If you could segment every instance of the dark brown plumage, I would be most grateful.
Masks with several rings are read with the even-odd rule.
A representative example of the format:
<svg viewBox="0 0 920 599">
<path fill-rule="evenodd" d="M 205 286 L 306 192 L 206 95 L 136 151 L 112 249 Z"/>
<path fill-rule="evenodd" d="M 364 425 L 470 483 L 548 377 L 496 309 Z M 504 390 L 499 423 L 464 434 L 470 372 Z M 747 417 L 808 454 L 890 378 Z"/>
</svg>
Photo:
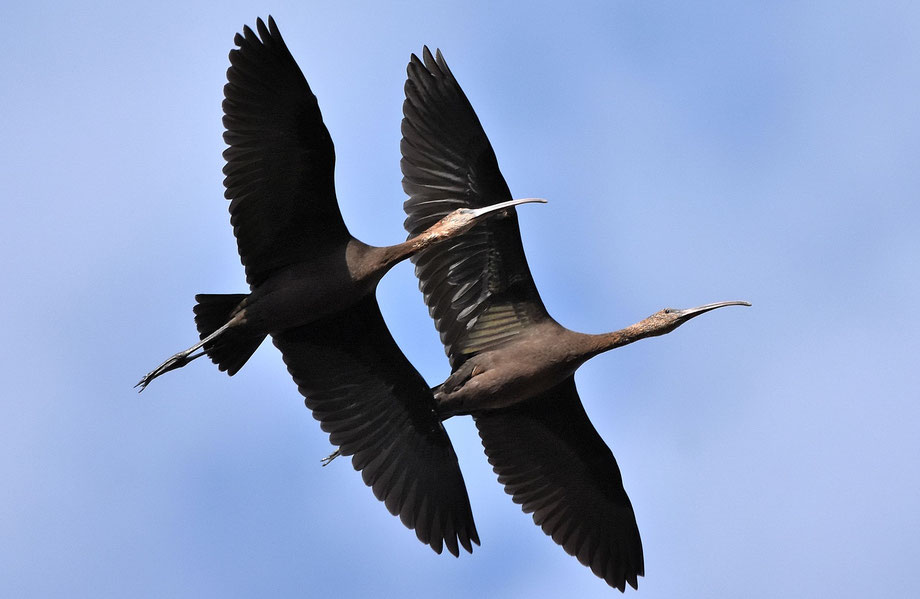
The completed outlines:
<svg viewBox="0 0 920 599">
<path fill-rule="evenodd" d="M 508 210 L 449 245 L 428 248 L 412 258 L 424 297 L 450 359 L 452 374 L 434 392 L 442 418 L 465 413 L 474 416 L 488 459 L 508 493 L 554 541 L 612 586 L 624 591 L 627 583 L 635 588 L 644 568 L 642 545 L 632 506 L 624 489 L 616 460 L 587 417 L 574 384 L 574 371 L 590 357 L 648 336 L 662 335 L 699 314 L 728 305 L 750 305 L 745 302 L 722 302 L 688 310 L 663 310 L 630 327 L 603 335 L 585 335 L 565 329 L 549 316 L 537 292 L 524 255 L 515 210 Z M 422 60 L 413 55 L 408 67 L 402 128 L 402 163 L 407 231 L 415 236 L 453 209 L 488 205 L 511 197 L 490 144 L 473 109 L 439 52 L 435 59 L 425 47 Z"/>
<path fill-rule="evenodd" d="M 272 17 L 266 26 L 260 18 L 255 32 L 248 27 L 235 37 L 224 93 L 225 184 L 232 226 L 251 293 L 196 296 L 195 316 L 201 342 L 165 361 L 137 383 L 141 390 L 155 378 L 206 354 L 231 376 L 241 368 L 267 335 L 271 335 L 307 404 L 340 453 L 353 456 L 352 463 L 385 506 L 439 554 L 445 544 L 453 555 L 479 541 L 456 456 L 436 411 L 431 390 L 396 345 L 383 320 L 374 294 L 379 280 L 393 265 L 421 250 L 462 234 L 478 221 L 502 210 L 504 206 L 453 211 L 421 234 L 393 247 L 370 247 L 350 235 L 339 212 L 334 185 L 334 147 L 311 89 L 285 44 Z"/>
</svg>

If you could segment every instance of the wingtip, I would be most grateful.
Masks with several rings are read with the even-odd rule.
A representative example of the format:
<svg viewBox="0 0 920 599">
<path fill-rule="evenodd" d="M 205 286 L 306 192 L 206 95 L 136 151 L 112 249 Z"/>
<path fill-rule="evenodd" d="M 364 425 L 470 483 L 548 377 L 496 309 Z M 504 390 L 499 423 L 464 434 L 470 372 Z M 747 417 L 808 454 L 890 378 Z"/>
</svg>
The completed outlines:
<svg viewBox="0 0 920 599">
<path fill-rule="evenodd" d="M 471 524 L 471 529 L 467 532 L 468 541 L 464 546 L 471 555 L 473 551 L 472 545 L 470 545 L 470 541 L 477 546 L 481 546 L 480 540 L 477 529 L 472 521 L 472 515 L 470 516 Z"/>
<path fill-rule="evenodd" d="M 410 53 L 410 59 L 408 67 L 411 68 L 413 67 L 418 68 L 424 68 L 424 64 L 420 58 L 417 53 Z M 424 49 L 423 52 L 424 55 Z"/>
<path fill-rule="evenodd" d="M 452 534 L 445 534 L 444 537 L 444 544 L 450 554 L 457 558 L 460 556 L 457 537 Z"/>
<path fill-rule="evenodd" d="M 268 31 L 269 37 L 283 44 L 283 39 L 281 35 L 280 30 L 277 25 L 272 15 L 268 15 L 267 19 L 268 27 Z"/>
<path fill-rule="evenodd" d="M 430 71 L 432 71 L 434 66 L 435 66 L 435 62 L 433 57 L 427 45 L 423 46 L 423 55 L 425 67 Z"/>
<path fill-rule="evenodd" d="M 634 573 L 627 575 L 626 581 L 634 590 L 638 590 L 638 576 L 644 575 L 640 568 L 640 570 Z"/>
<path fill-rule="evenodd" d="M 261 18 L 257 18 L 256 25 L 260 38 L 263 42 L 270 37 L 269 31 L 264 22 Z"/>
</svg>

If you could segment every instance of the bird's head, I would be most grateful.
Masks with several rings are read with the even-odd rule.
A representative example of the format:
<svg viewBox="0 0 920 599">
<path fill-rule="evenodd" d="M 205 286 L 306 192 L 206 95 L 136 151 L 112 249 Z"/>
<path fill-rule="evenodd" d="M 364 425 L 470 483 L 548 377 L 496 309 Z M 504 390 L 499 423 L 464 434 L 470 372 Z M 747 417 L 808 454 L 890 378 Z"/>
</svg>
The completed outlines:
<svg viewBox="0 0 920 599">
<path fill-rule="evenodd" d="M 643 336 L 657 336 L 669 333 L 692 318 L 721 307 L 736 305 L 751 306 L 751 302 L 741 301 L 722 301 L 688 309 L 665 308 L 653 314 L 641 323 L 645 329 Z"/>
<path fill-rule="evenodd" d="M 480 208 L 461 208 L 454 210 L 428 229 L 428 233 L 436 239 L 449 239 L 466 232 L 477 223 L 491 216 L 501 214 L 504 210 L 520 204 L 529 203 L 546 203 L 546 199 L 532 198 L 523 198 L 504 202 Z"/>
</svg>

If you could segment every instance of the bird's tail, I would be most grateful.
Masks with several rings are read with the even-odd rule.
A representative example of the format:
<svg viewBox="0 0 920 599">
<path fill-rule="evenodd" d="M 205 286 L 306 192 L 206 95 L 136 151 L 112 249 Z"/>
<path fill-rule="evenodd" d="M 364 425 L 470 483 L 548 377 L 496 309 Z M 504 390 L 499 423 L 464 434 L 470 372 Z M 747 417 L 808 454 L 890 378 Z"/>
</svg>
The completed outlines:
<svg viewBox="0 0 920 599">
<path fill-rule="evenodd" d="M 266 335 L 250 336 L 235 327 L 229 327 L 204 346 L 205 353 L 220 369 L 232 376 L 245 364 L 264 339 Z M 205 338 L 227 323 L 240 303 L 246 298 L 247 294 L 199 294 L 195 296 L 197 304 L 194 308 L 196 326 L 201 340 Z"/>
</svg>

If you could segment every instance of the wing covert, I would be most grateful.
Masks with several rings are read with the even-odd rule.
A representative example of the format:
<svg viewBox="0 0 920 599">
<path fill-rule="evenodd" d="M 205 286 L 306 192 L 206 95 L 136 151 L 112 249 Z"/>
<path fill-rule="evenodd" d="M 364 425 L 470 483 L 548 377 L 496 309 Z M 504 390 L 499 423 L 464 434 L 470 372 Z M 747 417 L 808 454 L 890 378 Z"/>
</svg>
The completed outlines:
<svg viewBox="0 0 920 599">
<path fill-rule="evenodd" d="M 321 115 L 316 98 L 286 45 L 273 19 L 269 16 L 267 28 L 261 19 L 256 20 L 258 35 L 246 25 L 234 40 L 237 48 L 230 51 L 223 105 L 224 140 L 229 147 L 224 151 L 225 197 L 230 200 L 231 222 L 249 284 L 254 287 L 277 270 L 300 260 L 312 250 L 323 245 L 348 241 L 349 234 L 339 211 L 334 188 L 334 147 Z"/>
</svg>

